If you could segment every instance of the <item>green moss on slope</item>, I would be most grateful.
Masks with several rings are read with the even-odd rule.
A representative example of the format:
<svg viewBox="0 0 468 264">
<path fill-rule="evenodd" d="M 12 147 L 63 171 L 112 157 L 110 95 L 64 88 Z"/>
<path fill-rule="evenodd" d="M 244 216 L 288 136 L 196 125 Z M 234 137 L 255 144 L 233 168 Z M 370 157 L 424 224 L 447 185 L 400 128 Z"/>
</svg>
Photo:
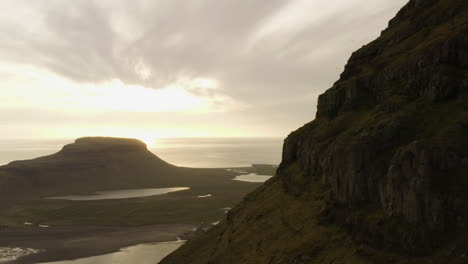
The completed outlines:
<svg viewBox="0 0 468 264">
<path fill-rule="evenodd" d="M 162 263 L 169 264 L 189 263 L 194 264 L 221 263 L 238 263 L 251 264 L 268 263 L 273 264 L 298 263 L 309 264 L 322 263 L 347 264 L 386 263 L 406 264 L 453 263 L 463 263 L 456 259 L 449 261 L 446 256 L 447 250 L 441 249 L 429 257 L 421 258 L 407 258 L 383 251 L 376 250 L 354 239 L 338 225 L 323 223 L 322 218 L 328 202 L 328 193 L 321 190 L 320 183 L 316 182 L 312 184 L 314 190 L 304 193 L 300 197 L 288 195 L 283 189 L 282 177 L 278 176 L 268 182 L 245 198 L 241 205 L 232 210 L 225 221 L 208 232 L 197 237 L 166 258 Z M 378 225 L 382 228 L 392 229 L 396 232 L 409 233 L 404 224 L 397 222 L 397 220 L 387 221 L 383 215 L 371 208 L 354 208 L 354 214 L 365 214 L 368 221 Z M 289 168 L 286 176 L 293 176 L 301 173 L 294 164 Z"/>
<path fill-rule="evenodd" d="M 265 263 L 273 264 L 372 263 L 422 264 L 437 263 L 468 263 L 468 228 L 468 172 L 468 2 L 464 0 L 411 0 L 398 14 L 379 38 L 353 54 L 339 80 L 319 98 L 317 119 L 288 135 L 283 150 L 283 160 L 275 177 L 243 200 L 220 225 L 188 243 L 160 263 L 165 264 L 200 263 L 224 264 Z"/>
</svg>

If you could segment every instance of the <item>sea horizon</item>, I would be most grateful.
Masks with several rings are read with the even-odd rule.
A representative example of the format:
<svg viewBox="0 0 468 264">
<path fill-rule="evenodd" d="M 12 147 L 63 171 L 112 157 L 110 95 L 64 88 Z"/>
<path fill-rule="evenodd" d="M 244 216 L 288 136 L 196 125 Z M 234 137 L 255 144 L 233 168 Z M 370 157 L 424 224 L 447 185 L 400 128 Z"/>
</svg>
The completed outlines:
<svg viewBox="0 0 468 264">
<path fill-rule="evenodd" d="M 149 150 L 162 159 L 174 165 L 187 167 L 202 168 L 217 168 L 240 167 L 247 167 L 253 164 L 265 164 L 278 165 L 281 159 L 282 146 L 284 137 L 161 137 L 150 140 L 140 140 L 146 143 Z M 27 160 L 53 154 L 61 150 L 64 145 L 72 143 L 78 138 L 30 138 L 4 139 L 0 140 L 0 166 L 5 165 L 13 161 L 22 160 Z"/>
</svg>

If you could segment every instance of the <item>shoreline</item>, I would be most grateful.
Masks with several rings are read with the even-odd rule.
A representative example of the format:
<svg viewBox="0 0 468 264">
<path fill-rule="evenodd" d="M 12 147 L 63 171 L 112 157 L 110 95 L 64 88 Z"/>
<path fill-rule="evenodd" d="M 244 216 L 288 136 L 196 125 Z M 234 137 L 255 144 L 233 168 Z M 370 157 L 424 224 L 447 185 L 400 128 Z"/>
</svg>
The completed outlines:
<svg viewBox="0 0 468 264">
<path fill-rule="evenodd" d="M 182 237 L 193 232 L 199 225 L 181 224 L 162 224 L 158 225 L 135 227 L 106 227 L 84 226 L 57 226 L 46 228 L 35 228 L 17 227 L 0 230 L 0 247 L 17 247 L 41 250 L 41 252 L 25 256 L 9 262 L 2 262 L 2 264 L 32 264 L 46 262 L 51 262 L 69 260 L 97 256 L 117 252 L 122 248 L 143 244 L 175 241 L 178 237 Z"/>
</svg>

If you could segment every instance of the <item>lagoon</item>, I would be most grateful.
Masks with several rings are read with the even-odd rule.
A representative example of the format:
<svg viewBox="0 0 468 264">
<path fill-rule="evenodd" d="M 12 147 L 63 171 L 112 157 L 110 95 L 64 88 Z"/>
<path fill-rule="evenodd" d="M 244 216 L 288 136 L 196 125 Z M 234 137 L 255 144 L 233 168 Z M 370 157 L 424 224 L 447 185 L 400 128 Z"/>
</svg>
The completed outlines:
<svg viewBox="0 0 468 264">
<path fill-rule="evenodd" d="M 249 174 L 236 176 L 233 180 L 239 181 L 250 182 L 256 182 L 256 183 L 260 182 L 264 182 L 271 178 L 273 176 L 263 175 L 259 175 L 256 173 L 251 173 Z"/>
<path fill-rule="evenodd" d="M 116 190 L 104 191 L 100 191 L 90 195 L 75 195 L 65 196 L 49 197 L 45 199 L 59 199 L 63 200 L 86 201 L 93 200 L 116 199 L 124 199 L 141 197 L 145 197 L 159 195 L 191 189 L 188 187 L 173 187 L 171 188 L 159 188 L 137 189 Z"/>
<path fill-rule="evenodd" d="M 180 241 L 162 242 L 158 243 L 137 245 L 121 249 L 119 252 L 97 256 L 65 261 L 42 263 L 39 264 L 136 264 L 134 263 L 143 264 L 155 264 L 160 262 L 165 257 L 181 246 L 186 241 L 178 240 Z"/>
</svg>

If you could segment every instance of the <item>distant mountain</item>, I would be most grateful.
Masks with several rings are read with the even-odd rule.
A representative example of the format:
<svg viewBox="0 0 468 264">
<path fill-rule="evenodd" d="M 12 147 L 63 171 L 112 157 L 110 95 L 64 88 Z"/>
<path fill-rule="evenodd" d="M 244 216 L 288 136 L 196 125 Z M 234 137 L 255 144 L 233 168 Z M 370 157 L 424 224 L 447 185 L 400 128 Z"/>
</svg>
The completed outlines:
<svg viewBox="0 0 468 264">
<path fill-rule="evenodd" d="M 167 163 L 149 151 L 144 143 L 134 139 L 95 137 L 79 138 L 73 143 L 65 146 L 58 152 L 52 155 L 24 161 L 15 161 L 0 167 L 0 197 L 7 199 L 30 198 L 34 197 L 82 193 L 114 189 L 186 186 L 190 187 L 215 183 L 221 181 L 225 181 L 232 178 L 232 173 L 221 169 L 197 169 L 177 167 Z"/>
<path fill-rule="evenodd" d="M 203 263 L 221 264 L 266 263 L 270 264 L 331 263 L 468 263 L 468 94 L 468 0 L 411 0 L 390 22 L 379 38 L 353 53 L 340 78 L 331 88 L 319 97 L 316 119 L 288 136 L 283 147 L 283 161 L 274 178 L 248 196 L 228 214 L 226 220 L 206 233 L 190 241 L 160 263 L 164 264 Z"/>
</svg>

